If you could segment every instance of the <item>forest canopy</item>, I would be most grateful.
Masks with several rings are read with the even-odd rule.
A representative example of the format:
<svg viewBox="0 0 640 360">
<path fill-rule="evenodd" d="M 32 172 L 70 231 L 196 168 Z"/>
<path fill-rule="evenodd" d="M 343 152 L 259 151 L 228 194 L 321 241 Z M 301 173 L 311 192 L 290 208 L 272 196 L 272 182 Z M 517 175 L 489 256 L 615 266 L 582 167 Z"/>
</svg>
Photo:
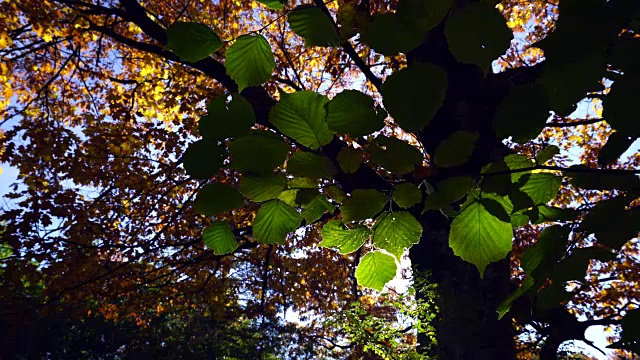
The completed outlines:
<svg viewBox="0 0 640 360">
<path fill-rule="evenodd" d="M 341 0 L 331 1 L 257 0 L 5 0 L 0 7 L 0 159 L 14 180 L 1 173 L 3 202 L 0 214 L 0 327 L 8 330 L 0 342 L 0 357 L 125 358 L 151 355 L 164 358 L 541 359 L 576 356 L 576 352 L 631 358 L 640 355 L 640 293 L 638 289 L 640 210 L 640 157 L 637 144 L 640 126 L 633 104 L 640 95 L 640 3 L 633 0 Z M 584 332 L 596 324 L 606 330 L 606 339 L 588 339 Z M 572 341 L 582 341 L 590 350 L 571 350 Z"/>
</svg>

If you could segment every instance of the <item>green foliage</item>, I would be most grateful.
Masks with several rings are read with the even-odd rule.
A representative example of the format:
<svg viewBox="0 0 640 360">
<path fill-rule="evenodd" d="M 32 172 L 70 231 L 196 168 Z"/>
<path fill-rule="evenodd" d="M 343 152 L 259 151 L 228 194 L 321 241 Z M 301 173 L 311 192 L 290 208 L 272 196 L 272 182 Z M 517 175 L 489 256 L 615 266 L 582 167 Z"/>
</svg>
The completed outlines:
<svg viewBox="0 0 640 360">
<path fill-rule="evenodd" d="M 375 162 L 387 171 L 397 174 L 404 174 L 414 171 L 416 165 L 420 164 L 422 160 L 422 156 L 419 150 L 413 146 L 399 139 L 380 135 L 375 138 L 375 145 L 370 146 L 368 150 L 374 162 Z"/>
<path fill-rule="evenodd" d="M 288 94 L 282 93 L 282 98 L 273 108 L 269 116 L 269 120 L 284 134 L 290 137 L 301 144 L 312 149 L 317 149 L 321 146 L 328 144 L 333 138 L 333 133 L 328 127 L 325 117 L 326 113 L 325 106 L 328 101 L 326 97 L 311 91 L 299 91 L 292 94 Z"/>
<path fill-rule="evenodd" d="M 234 188 L 230 184 L 216 183 L 210 183 L 206 185 L 199 191 L 194 203 L 194 208 L 203 215 L 216 215 L 229 210 L 240 208 L 244 206 L 244 201 L 242 195 Z"/>
<path fill-rule="evenodd" d="M 420 240 L 422 233 L 422 227 L 417 219 L 407 211 L 383 213 L 376 219 L 375 230 L 373 238 L 373 243 L 376 247 L 384 250 L 393 255 L 400 261 L 405 249 L 409 249 L 413 244 L 417 244 Z"/>
<path fill-rule="evenodd" d="M 335 206 L 328 201 L 324 195 L 317 195 L 310 200 L 310 201 L 303 205 L 302 215 L 306 221 L 307 224 L 310 224 L 318 220 L 327 212 L 333 214 L 335 210 Z"/>
<path fill-rule="evenodd" d="M 405 22 L 395 12 L 376 15 L 366 31 L 362 36 L 362 40 L 377 52 L 388 56 L 392 56 L 400 52 L 405 53 L 419 46 L 422 41 L 422 34 L 412 31 L 409 24 Z"/>
<path fill-rule="evenodd" d="M 360 220 L 365 220 L 373 217 L 382 210 L 389 200 L 386 195 L 381 192 L 374 189 L 357 189 L 353 191 L 352 196 L 345 199 L 341 207 L 344 221 L 348 222 Z"/>
<path fill-rule="evenodd" d="M 447 87 L 447 75 L 443 70 L 433 64 L 414 64 L 393 74 L 387 78 L 381 89 L 384 104 L 396 123 L 406 131 L 415 131 L 427 126 L 443 102 Z"/>
<path fill-rule="evenodd" d="M 320 155 L 309 152 L 296 152 L 289 158 L 287 165 L 287 171 L 288 173 L 297 177 L 302 177 L 315 179 L 324 178 L 330 178 L 336 174 L 336 169 L 328 158 Z"/>
<path fill-rule="evenodd" d="M 395 186 L 392 195 L 393 200 L 402 208 L 408 208 L 421 202 L 422 198 L 422 192 L 417 186 L 412 183 L 402 183 Z"/>
<path fill-rule="evenodd" d="M 396 262 L 393 256 L 384 253 L 380 251 L 373 251 L 366 254 L 360 261 L 355 274 L 359 285 L 379 291 L 381 291 L 385 285 L 395 277 L 397 269 Z"/>
<path fill-rule="evenodd" d="M 627 136 L 640 137 L 640 125 L 637 119 L 637 114 L 630 105 L 640 97 L 640 91 L 637 85 L 640 77 L 636 76 L 624 76 L 620 79 L 615 81 L 611 87 L 611 91 L 607 96 L 604 102 L 604 110 L 603 115 L 609 124 L 617 131 Z"/>
<path fill-rule="evenodd" d="M 360 150 L 349 147 L 344 147 L 338 154 L 336 158 L 342 171 L 346 173 L 355 173 L 359 168 L 363 161 L 362 154 Z"/>
<path fill-rule="evenodd" d="M 446 22 L 445 32 L 450 50 L 459 61 L 479 65 L 486 73 L 490 68 L 491 62 L 505 53 L 513 36 L 504 19 L 495 7 L 486 4 L 473 2 L 455 9 Z"/>
<path fill-rule="evenodd" d="M 247 86 L 259 85 L 269 80 L 276 64 L 269 44 L 266 38 L 261 35 L 243 35 L 237 39 L 229 48 L 226 53 L 225 67 L 228 75 L 235 80 L 238 86 L 240 92 Z"/>
<path fill-rule="evenodd" d="M 253 224 L 253 234 L 256 240 L 265 244 L 283 243 L 287 235 L 294 230 L 299 227 L 302 219 L 301 215 L 293 208 L 282 201 L 278 200 L 272 200 L 262 204 L 255 217 Z"/>
<path fill-rule="evenodd" d="M 333 98 L 327 105 L 327 112 L 326 121 L 329 127 L 333 130 L 340 133 L 346 133 L 355 137 L 366 135 L 378 130 L 384 126 L 384 121 L 387 115 L 385 111 L 378 108 L 374 108 L 374 102 L 372 98 L 358 91 L 352 90 L 345 90 Z"/>
<path fill-rule="evenodd" d="M 285 0 L 257 0 L 261 3 L 265 5 L 269 8 L 275 10 L 282 10 L 286 4 L 288 2 Z"/>
<path fill-rule="evenodd" d="M 238 244 L 232 231 L 228 224 L 221 221 L 217 221 L 213 223 L 203 231 L 203 240 L 206 246 L 213 251 L 215 255 L 222 255 L 231 253 L 237 249 Z"/>
<path fill-rule="evenodd" d="M 510 223 L 499 218 L 487 210 L 486 205 L 477 200 L 473 200 L 466 205 L 458 216 L 452 221 L 449 239 L 449 243 L 455 254 L 476 266 L 482 277 L 485 268 L 489 263 L 503 259 L 512 248 L 513 230 Z"/>
<path fill-rule="evenodd" d="M 337 249 L 342 254 L 346 254 L 354 252 L 360 248 L 369 238 L 371 235 L 371 231 L 367 226 L 361 225 L 354 225 L 347 229 L 344 224 L 337 220 L 331 220 L 322 227 L 322 240 L 319 244 L 319 246 Z"/>
<path fill-rule="evenodd" d="M 289 147 L 281 138 L 266 132 L 258 132 L 233 140 L 229 146 L 229 151 L 231 158 L 231 167 L 243 173 L 261 174 L 269 172 L 283 164 L 289 151 Z"/>
<path fill-rule="evenodd" d="M 183 60 L 189 62 L 196 62 L 209 56 L 219 49 L 222 45 L 222 41 L 218 35 L 206 25 L 197 23 L 176 21 L 167 31 L 167 48 L 173 51 Z"/>
<path fill-rule="evenodd" d="M 343 42 L 337 29 L 334 25 L 332 19 L 320 9 L 312 5 L 300 5 L 288 13 L 288 19 L 289 25 L 294 32 L 305 39 L 305 44 L 307 47 L 314 46 L 334 46 Z"/>
<path fill-rule="evenodd" d="M 226 156 L 226 152 L 223 146 L 214 142 L 203 140 L 199 140 L 190 145 L 185 152 L 182 160 L 186 173 L 198 179 L 207 179 L 217 174 L 222 167 Z"/>
<path fill-rule="evenodd" d="M 478 136 L 477 134 L 464 131 L 457 131 L 441 142 L 437 148 L 434 156 L 434 160 L 437 165 L 441 167 L 452 167 L 464 164 L 469 158 L 473 152 Z"/>
<path fill-rule="evenodd" d="M 284 175 L 280 173 L 276 174 L 272 174 L 268 173 L 260 176 L 255 176 L 247 175 L 242 178 L 239 183 L 239 190 L 247 198 L 257 202 L 261 202 L 278 198 L 284 189 L 287 183 Z"/>
<path fill-rule="evenodd" d="M 231 101 L 227 104 L 224 96 L 217 97 L 208 104 L 208 114 L 200 119 L 198 125 L 200 135 L 206 140 L 224 140 L 228 138 L 234 138 L 243 136 L 248 134 L 252 125 L 256 122 L 254 110 L 246 99 L 238 94 L 233 94 Z"/>
</svg>

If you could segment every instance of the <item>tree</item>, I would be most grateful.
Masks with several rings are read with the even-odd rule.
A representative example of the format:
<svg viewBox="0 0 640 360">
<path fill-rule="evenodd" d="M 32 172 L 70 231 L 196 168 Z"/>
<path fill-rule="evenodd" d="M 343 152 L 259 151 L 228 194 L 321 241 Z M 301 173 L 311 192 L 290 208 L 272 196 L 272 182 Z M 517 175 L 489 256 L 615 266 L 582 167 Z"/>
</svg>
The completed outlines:
<svg viewBox="0 0 640 360">
<path fill-rule="evenodd" d="M 328 301 L 342 308 L 361 294 L 353 282 L 378 291 L 395 276 L 398 262 L 408 248 L 414 272 L 429 272 L 438 294 L 437 343 L 433 353 L 441 358 L 511 359 L 515 357 L 513 317 L 521 327 L 530 323 L 545 339 L 539 357 L 554 358 L 562 341 L 584 338 L 584 330 L 594 324 L 623 324 L 617 347 L 637 352 L 637 284 L 625 277 L 637 266 L 637 242 L 627 242 L 638 234 L 638 157 L 617 161 L 640 134 L 628 106 L 636 95 L 639 5 L 632 1 L 495 2 L 491 1 L 317 1 L 302 5 L 279 2 L 160 2 L 5 1 L 2 6 L 0 42 L 5 96 L 3 123 L 20 117 L 20 123 L 4 133 L 4 160 L 20 169 L 23 184 L 7 195 L 18 203 L 2 215 L 7 227 L 2 242 L 16 251 L 5 262 L 21 279 L 45 278 L 48 299 L 101 298 L 130 293 L 134 287 L 160 288 L 160 292 L 126 297 L 130 314 L 140 314 L 152 298 L 169 299 L 215 282 L 233 297 L 246 291 L 256 294 L 254 312 L 263 314 L 288 308 L 285 288 L 301 288 L 310 268 L 325 279 L 323 287 L 290 293 L 294 306 L 318 310 Z M 590 127 L 604 119 L 571 120 L 568 116 L 583 98 L 594 99 L 610 127 Z M 222 283 L 246 268 L 262 276 L 229 285 Z M 313 249 L 314 234 L 322 237 L 321 245 L 351 256 L 342 258 Z M 579 166 L 565 150 L 582 145 Z M 600 283 L 606 276 L 623 281 L 604 289 Z M 512 35 L 531 25 L 535 28 L 514 40 Z M 282 256 L 288 251 L 302 251 L 302 258 Z M 335 288 L 354 289 L 340 296 Z M 512 290 L 510 273 L 520 285 Z M 520 55 L 518 41 L 528 46 Z M 574 312 L 588 318 L 578 322 Z M 418 336 L 422 347 L 430 340 Z M 594 303 L 586 297 L 600 294 Z"/>
</svg>

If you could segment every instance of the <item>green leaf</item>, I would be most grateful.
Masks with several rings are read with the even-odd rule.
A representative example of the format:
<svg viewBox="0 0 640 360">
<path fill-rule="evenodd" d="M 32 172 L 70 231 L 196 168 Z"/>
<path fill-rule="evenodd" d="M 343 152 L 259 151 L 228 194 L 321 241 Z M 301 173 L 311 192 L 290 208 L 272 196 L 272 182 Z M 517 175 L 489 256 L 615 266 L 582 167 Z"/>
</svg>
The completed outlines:
<svg viewBox="0 0 640 360">
<path fill-rule="evenodd" d="M 374 50 L 378 53 L 388 56 L 392 56 L 400 52 L 406 53 L 420 45 L 423 39 L 423 34 L 412 29 L 408 23 L 404 22 L 402 18 L 393 13 L 378 14 L 374 16 L 373 20 L 361 37 L 363 42 L 370 46 Z"/>
<path fill-rule="evenodd" d="M 366 254 L 360 261 L 355 273 L 358 284 L 364 287 L 380 291 L 384 288 L 385 284 L 392 280 L 396 276 L 397 266 L 394 257 L 379 251 L 373 251 Z"/>
<path fill-rule="evenodd" d="M 411 132 L 416 131 L 428 125 L 431 120 L 444 101 L 447 85 L 447 74 L 440 68 L 431 64 L 414 63 L 408 67 L 394 73 L 387 78 L 383 85 L 381 90 L 384 106 L 391 115 L 396 123 L 406 131 Z"/>
<path fill-rule="evenodd" d="M 452 135 L 445 139 L 437 146 L 434 157 L 434 160 L 437 165 L 441 167 L 452 167 L 461 165 L 468 161 L 474 150 L 476 141 L 478 140 L 478 134 L 464 131 L 455 131 Z"/>
<path fill-rule="evenodd" d="M 312 91 L 299 91 L 292 94 L 284 95 L 278 103 L 273 108 L 270 114 L 269 119 L 282 133 L 292 138 L 301 144 L 312 149 L 317 149 L 321 146 L 328 144 L 333 138 L 333 132 L 329 129 L 325 119 L 325 105 L 329 99 Z"/>
<path fill-rule="evenodd" d="M 619 157 L 634 143 L 635 139 L 634 137 L 630 137 L 622 133 L 618 132 L 613 132 L 609 137 L 605 145 L 601 149 L 598 156 L 598 166 L 604 166 L 609 165 L 616 162 Z"/>
<path fill-rule="evenodd" d="M 219 183 L 209 183 L 199 190 L 194 203 L 195 210 L 204 215 L 210 216 L 219 214 L 223 212 L 243 207 L 245 205 L 243 197 L 238 191 L 229 184 Z"/>
<path fill-rule="evenodd" d="M 427 0 L 402 0 L 398 2 L 396 14 L 402 23 L 408 24 L 413 31 L 421 35 L 426 33 L 440 23 L 453 5 L 454 0 L 441 0 L 437 1 Z"/>
<path fill-rule="evenodd" d="M 316 179 L 300 177 L 298 177 L 291 179 L 288 183 L 288 187 L 291 189 L 317 189 L 319 184 L 318 180 Z"/>
<path fill-rule="evenodd" d="M 507 166 L 509 170 L 517 170 L 531 168 L 535 165 L 532 160 L 527 157 L 523 155 L 517 154 L 511 154 L 506 156 L 503 160 Z M 515 172 L 511 174 L 511 181 L 514 183 L 518 183 L 521 181 L 527 180 L 531 172 L 530 170 L 526 172 Z"/>
<path fill-rule="evenodd" d="M 336 174 L 336 170 L 332 163 L 327 157 L 308 152 L 297 152 L 292 155 L 287 164 L 287 172 L 297 177 L 303 177 L 315 179 L 322 178 L 330 178 Z"/>
<path fill-rule="evenodd" d="M 326 122 L 331 129 L 337 132 L 346 133 L 354 137 L 358 137 L 372 133 L 380 129 L 384 126 L 384 121 L 387 115 L 385 111 L 374 107 L 374 100 L 370 97 L 356 90 L 345 90 L 329 101 L 327 105 L 327 111 Z"/>
<path fill-rule="evenodd" d="M 326 47 L 335 46 L 341 44 L 342 40 L 331 18 L 320 9 L 312 5 L 305 4 L 296 7 L 288 13 L 288 21 L 289 25 L 294 32 L 305 39 L 305 46 L 321 46 Z"/>
<path fill-rule="evenodd" d="M 229 225 L 221 221 L 217 221 L 213 223 L 203 231 L 203 240 L 206 246 L 213 251 L 215 255 L 223 255 L 232 253 L 238 248 L 238 244 L 234 235 Z"/>
<path fill-rule="evenodd" d="M 372 218 L 384 208 L 388 201 L 387 196 L 381 192 L 374 189 L 357 189 L 352 192 L 351 197 L 346 198 L 343 202 L 341 209 L 344 221 L 348 222 L 360 220 L 364 220 Z"/>
<path fill-rule="evenodd" d="M 562 177 L 551 173 L 535 173 L 530 175 L 530 176 L 526 183 L 519 189 L 523 192 L 527 194 L 536 205 L 541 204 L 545 204 L 552 200 L 557 194 L 560 188 L 562 181 Z"/>
<path fill-rule="evenodd" d="M 268 41 L 264 36 L 258 34 L 256 35 L 245 35 L 241 36 L 230 46 L 226 52 L 226 56 L 225 65 L 227 73 L 238 85 L 239 91 L 242 91 L 245 87 L 259 85 L 269 80 L 275 67 L 275 60 Z"/>
<path fill-rule="evenodd" d="M 279 137 L 266 132 L 262 132 L 238 138 L 232 141 L 229 147 L 229 151 L 231 158 L 231 166 L 238 171 L 245 173 L 250 173 L 261 174 L 270 172 L 275 168 L 282 165 L 289 151 L 289 146 Z"/>
<path fill-rule="evenodd" d="M 344 173 L 355 173 L 359 168 L 363 160 L 362 153 L 360 150 L 349 147 L 343 147 L 341 151 L 338 154 L 336 158 L 341 168 Z"/>
<path fill-rule="evenodd" d="M 453 203 L 461 199 L 465 196 L 474 188 L 476 183 L 474 179 L 470 177 L 450 177 L 437 184 L 436 186 L 438 193 L 442 195 L 449 203 Z"/>
<path fill-rule="evenodd" d="M 485 269 L 488 264 L 502 259 L 506 257 L 512 247 L 513 230 L 511 224 L 500 220 L 487 211 L 481 203 L 474 201 L 469 204 L 463 210 L 452 222 L 449 238 L 449 245 L 453 250 L 455 255 L 459 256 L 464 260 L 474 264 L 478 269 L 482 278 Z"/>
<path fill-rule="evenodd" d="M 461 62 L 477 64 L 486 72 L 490 69 L 492 61 L 504 54 L 509 49 L 511 40 L 513 36 L 504 18 L 496 8 L 482 3 L 468 3 L 467 5 L 455 10 L 448 18 L 445 27 L 445 32 L 451 53 Z"/>
<path fill-rule="evenodd" d="M 207 179 L 217 174 L 219 170 L 223 167 L 224 160 L 226 156 L 226 152 L 224 146 L 213 142 L 203 140 L 199 140 L 189 145 L 183 156 L 183 165 L 187 174 L 197 179 Z"/>
<path fill-rule="evenodd" d="M 388 171 L 398 175 L 413 172 L 416 166 L 422 162 L 422 155 L 419 149 L 401 140 L 380 135 L 374 140 L 378 146 L 372 144 L 368 149 L 373 160 L 379 165 Z"/>
<path fill-rule="evenodd" d="M 564 284 L 558 283 L 553 283 L 542 290 L 538 294 L 535 302 L 536 308 L 544 310 L 549 309 L 557 308 L 560 304 L 568 301 L 572 298 L 574 294 L 566 291 Z"/>
<path fill-rule="evenodd" d="M 414 244 L 419 243 L 422 233 L 422 226 L 416 218 L 408 212 L 404 211 L 387 213 L 380 215 L 376 220 L 375 230 L 373 238 L 373 244 L 377 247 L 386 251 L 392 254 L 400 261 L 405 249 L 409 249 Z"/>
<path fill-rule="evenodd" d="M 413 206 L 419 203 L 422 199 L 422 192 L 415 184 L 406 182 L 396 185 L 393 191 L 392 196 L 393 200 L 402 208 L 408 208 Z"/>
<path fill-rule="evenodd" d="M 572 221 L 576 219 L 580 214 L 580 212 L 574 209 L 568 208 L 563 208 L 553 207 L 545 205 L 542 205 L 537 208 L 538 212 L 537 220 L 533 222 L 536 224 L 548 221 L 559 221 L 563 222 Z"/>
<path fill-rule="evenodd" d="M 278 201 L 279 200 L 283 201 L 286 204 L 292 207 L 298 207 L 299 205 L 297 202 L 297 200 L 299 189 L 292 189 L 290 190 L 286 190 L 281 193 L 278 197 Z"/>
<path fill-rule="evenodd" d="M 211 29 L 207 26 L 202 24 L 191 22 L 183 22 L 177 21 L 167 29 L 167 48 L 177 54 L 182 60 L 193 63 L 203 59 L 211 55 L 222 46 L 222 42 L 219 36 Z"/>
<path fill-rule="evenodd" d="M 333 213 L 335 211 L 335 207 L 328 201 L 324 195 L 318 195 L 309 202 L 303 206 L 302 216 L 305 218 L 307 224 L 311 224 L 321 218 L 325 212 Z"/>
<path fill-rule="evenodd" d="M 288 234 L 299 227 L 302 219 L 301 215 L 293 208 L 282 201 L 278 200 L 272 200 L 262 204 L 256 215 L 253 224 L 253 235 L 258 242 L 266 244 L 272 244 L 276 243 L 283 244 L 285 239 Z"/>
<path fill-rule="evenodd" d="M 344 200 L 346 197 L 346 195 L 342 189 L 337 185 L 334 185 L 326 187 L 323 190 L 325 194 L 335 201 L 337 203 L 341 204 Z"/>
<path fill-rule="evenodd" d="M 525 251 L 521 259 L 521 267 L 527 274 L 533 276 L 537 282 L 544 279 L 548 276 L 556 262 L 560 260 L 565 253 L 566 248 L 569 242 L 569 235 L 572 228 L 555 225 L 544 229 L 541 233 L 537 241 Z"/>
<path fill-rule="evenodd" d="M 516 212 L 524 209 L 528 209 L 533 207 L 536 205 L 530 197 L 530 196 L 525 193 L 519 189 L 513 189 L 509 192 L 508 197 L 513 205 L 514 209 Z"/>
<path fill-rule="evenodd" d="M 550 107 L 545 88 L 539 85 L 535 84 L 533 85 L 521 85 L 514 88 L 499 105 L 496 114 L 494 125 L 498 137 L 503 138 L 507 138 L 511 136 L 515 142 L 523 143 L 535 138 L 542 132 L 550 115 L 549 114 Z M 522 103 L 527 103 L 536 104 L 533 106 L 523 106 Z"/>
<path fill-rule="evenodd" d="M 275 10 L 281 10 L 283 9 L 285 4 L 287 3 L 286 0 L 259 0 L 257 1 L 265 5 L 270 9 Z"/>
<path fill-rule="evenodd" d="M 319 190 L 316 188 L 314 189 L 298 189 L 296 196 L 296 203 L 299 204 L 303 205 L 307 204 L 320 194 Z"/>
<path fill-rule="evenodd" d="M 276 174 L 266 174 L 259 176 L 244 176 L 239 182 L 239 190 L 244 196 L 254 201 L 259 202 L 275 199 L 281 194 L 287 184 L 287 180 L 283 174 L 280 173 Z"/>
<path fill-rule="evenodd" d="M 322 241 L 317 246 L 337 249 L 341 255 L 348 254 L 356 251 L 367 241 L 371 234 L 371 232 L 369 228 L 363 225 L 356 225 L 350 228 L 346 228 L 342 222 L 335 220 L 330 220 L 322 227 Z"/>
<path fill-rule="evenodd" d="M 224 140 L 228 138 L 234 138 L 243 136 L 248 134 L 251 127 L 255 124 L 256 120 L 253 108 L 246 99 L 238 94 L 233 94 L 232 99 L 227 106 L 225 96 L 218 96 L 208 104 L 208 114 L 200 119 L 198 125 L 200 135 L 207 140 Z"/>
<path fill-rule="evenodd" d="M 560 149 L 555 145 L 549 145 L 551 146 L 546 147 L 538 152 L 536 155 L 535 160 L 537 164 L 543 164 L 545 163 L 551 159 L 556 155 L 560 153 Z"/>
<path fill-rule="evenodd" d="M 622 76 L 622 78 L 615 81 L 611 88 L 611 92 L 603 99 L 603 116 L 610 125 L 616 130 L 622 134 L 635 137 L 640 137 L 640 121 L 638 121 L 638 115 L 630 105 L 640 97 L 640 90 L 638 85 L 640 82 L 640 76 Z"/>
</svg>

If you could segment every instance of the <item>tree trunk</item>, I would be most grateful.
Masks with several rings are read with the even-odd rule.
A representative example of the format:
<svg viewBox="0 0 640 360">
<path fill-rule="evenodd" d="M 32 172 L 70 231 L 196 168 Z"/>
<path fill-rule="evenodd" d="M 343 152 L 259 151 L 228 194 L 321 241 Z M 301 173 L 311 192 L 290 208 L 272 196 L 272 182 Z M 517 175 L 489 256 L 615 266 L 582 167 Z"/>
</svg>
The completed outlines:
<svg viewBox="0 0 640 360">
<path fill-rule="evenodd" d="M 482 280 L 476 267 L 454 255 L 448 244 L 448 239 L 450 220 L 438 212 L 427 212 L 421 219 L 424 231 L 420 244 L 414 246 L 409 253 L 414 271 L 431 272 L 431 282 L 437 284 L 437 304 L 440 310 L 435 325 L 436 335 L 438 343 L 434 355 L 443 360 L 468 359 L 506 360 L 515 359 L 514 340 L 514 332 L 509 316 L 498 321 L 496 308 L 510 293 L 509 259 L 488 266 Z M 429 341 L 425 335 L 418 335 L 418 342 L 423 345 Z M 417 296 L 422 296 L 418 291 Z"/>
</svg>

